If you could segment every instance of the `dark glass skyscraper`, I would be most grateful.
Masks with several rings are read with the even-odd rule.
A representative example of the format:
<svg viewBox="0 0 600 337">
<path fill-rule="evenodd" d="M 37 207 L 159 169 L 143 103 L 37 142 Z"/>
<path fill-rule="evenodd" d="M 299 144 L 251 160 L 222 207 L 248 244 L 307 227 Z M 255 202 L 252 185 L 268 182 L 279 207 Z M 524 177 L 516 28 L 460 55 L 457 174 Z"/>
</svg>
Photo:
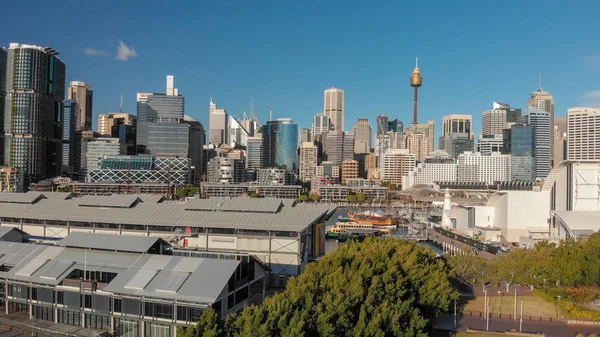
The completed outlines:
<svg viewBox="0 0 600 337">
<path fill-rule="evenodd" d="M 512 155 L 511 166 L 511 180 L 518 181 L 535 181 L 535 159 L 534 155 L 535 151 L 534 133 L 532 127 L 524 124 L 513 124 L 510 129 L 503 130 L 503 153 Z"/>
<path fill-rule="evenodd" d="M 57 51 L 49 47 L 44 48 L 37 46 L 11 43 L 7 55 L 7 66 L 4 120 L 4 132 L 5 136 L 4 149 L 4 165 L 22 169 L 26 180 L 25 184 L 60 175 L 62 168 L 63 101 L 65 96 L 65 81 L 66 65 L 59 60 Z"/>
</svg>

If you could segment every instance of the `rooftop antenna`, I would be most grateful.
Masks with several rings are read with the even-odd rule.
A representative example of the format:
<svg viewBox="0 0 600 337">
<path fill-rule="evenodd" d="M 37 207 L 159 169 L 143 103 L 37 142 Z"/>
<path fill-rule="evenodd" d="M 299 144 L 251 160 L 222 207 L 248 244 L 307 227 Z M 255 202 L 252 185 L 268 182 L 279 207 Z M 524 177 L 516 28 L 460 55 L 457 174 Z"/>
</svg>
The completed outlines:
<svg viewBox="0 0 600 337">
<path fill-rule="evenodd" d="M 539 76 L 539 90 L 542 91 L 542 74 L 540 71 Z"/>
<path fill-rule="evenodd" d="M 123 99 L 123 93 L 121 93 L 120 105 L 119 112 L 122 113 Z"/>
<path fill-rule="evenodd" d="M 272 121 L 272 106 L 270 106 L 270 116 L 269 120 Z"/>
</svg>

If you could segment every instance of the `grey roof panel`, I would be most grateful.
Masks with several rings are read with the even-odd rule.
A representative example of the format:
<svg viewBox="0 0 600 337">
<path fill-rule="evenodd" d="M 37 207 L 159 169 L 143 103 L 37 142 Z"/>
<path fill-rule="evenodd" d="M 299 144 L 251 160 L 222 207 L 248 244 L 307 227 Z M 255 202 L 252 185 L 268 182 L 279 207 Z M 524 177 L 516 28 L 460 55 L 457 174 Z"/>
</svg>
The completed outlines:
<svg viewBox="0 0 600 337">
<path fill-rule="evenodd" d="M 0 192 L 0 203 L 6 203 L 29 204 L 33 204 L 42 197 L 42 193 L 38 192 L 19 193 L 5 192 Z"/>
<path fill-rule="evenodd" d="M 38 258 L 34 258 L 31 260 L 21 268 L 15 274 L 18 276 L 32 276 L 32 275 L 49 261 L 48 259 Z"/>
<path fill-rule="evenodd" d="M 282 201 L 278 199 L 267 199 L 245 198 L 237 198 L 233 199 L 225 198 L 213 198 L 209 199 L 189 199 L 185 204 L 184 210 L 203 211 L 241 212 L 265 213 L 276 213 L 282 205 Z"/>
<path fill-rule="evenodd" d="M 192 274 L 189 272 L 184 272 L 172 271 L 167 276 L 159 285 L 156 290 L 164 292 L 176 293 L 180 289 L 190 276 Z"/>
<path fill-rule="evenodd" d="M 147 252 L 155 243 L 161 239 L 157 237 L 140 236 L 118 235 L 77 232 L 72 232 L 59 242 L 59 246 L 68 247 L 94 249 L 115 251 L 143 253 Z"/>
<path fill-rule="evenodd" d="M 40 275 L 41 278 L 56 280 L 66 272 L 69 268 L 75 264 L 75 261 L 61 261 L 59 260 L 52 264 L 52 266 L 47 270 Z"/>
<path fill-rule="evenodd" d="M 159 270 L 153 269 L 140 269 L 133 278 L 131 278 L 124 288 L 136 290 L 144 290 L 149 283 L 155 278 Z"/>
<path fill-rule="evenodd" d="M 134 204 L 141 200 L 136 196 L 129 195 L 123 194 L 118 194 L 116 195 L 104 196 L 86 195 L 76 200 L 78 206 L 95 207 L 100 208 L 104 207 L 117 208 L 131 208 Z"/>
</svg>

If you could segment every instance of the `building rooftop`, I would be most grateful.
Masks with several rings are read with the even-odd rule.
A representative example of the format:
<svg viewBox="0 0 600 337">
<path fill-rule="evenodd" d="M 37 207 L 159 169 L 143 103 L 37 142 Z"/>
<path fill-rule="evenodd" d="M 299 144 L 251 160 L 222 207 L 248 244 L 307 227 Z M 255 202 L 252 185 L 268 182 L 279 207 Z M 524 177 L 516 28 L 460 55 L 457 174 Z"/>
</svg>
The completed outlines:
<svg viewBox="0 0 600 337">
<path fill-rule="evenodd" d="M 335 207 L 326 205 L 296 204 L 281 201 L 281 199 L 259 198 L 255 199 L 247 198 L 219 199 L 227 211 L 215 211 L 208 206 L 214 205 L 213 199 L 204 200 L 192 199 L 179 202 L 136 202 L 130 207 L 122 207 L 135 198 L 142 199 L 131 195 L 115 195 L 102 197 L 102 202 L 94 205 L 90 202 L 82 202 L 87 198 L 55 199 L 24 197 L 28 194 L 0 192 L 0 218 L 27 219 L 38 221 L 65 221 L 89 224 L 93 223 L 127 225 L 142 225 L 168 227 L 174 227 L 182 230 L 189 227 L 284 231 L 299 232 L 333 212 Z M 10 201 L 15 199 L 26 201 L 17 203 Z M 106 205 L 118 205 L 108 209 Z M 288 186 L 276 186 L 280 188 Z M 278 211 L 274 211 L 276 205 Z"/>
<path fill-rule="evenodd" d="M 158 237 L 102 234 L 79 232 L 72 232 L 57 244 L 63 247 L 91 249 L 124 252 L 145 253 L 158 241 L 164 241 Z"/>
<path fill-rule="evenodd" d="M 18 243 L 0 242 L 0 265 L 11 267 L 8 271 L 0 271 L 0 278 L 50 285 L 58 285 L 75 269 L 116 273 L 116 277 L 106 285 L 103 291 L 123 295 L 140 296 L 209 304 L 213 303 L 227 284 L 240 262 L 233 260 L 222 260 L 146 254 L 121 253 L 101 251 L 92 251 L 63 247 Z"/>
</svg>

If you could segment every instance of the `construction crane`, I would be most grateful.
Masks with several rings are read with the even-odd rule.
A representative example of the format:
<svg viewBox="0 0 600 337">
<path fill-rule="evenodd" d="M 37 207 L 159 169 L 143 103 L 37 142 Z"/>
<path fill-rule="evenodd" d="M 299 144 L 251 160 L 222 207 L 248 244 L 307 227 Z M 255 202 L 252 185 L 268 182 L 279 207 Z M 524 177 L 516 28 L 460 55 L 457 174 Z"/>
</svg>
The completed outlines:
<svg viewBox="0 0 600 337">
<path fill-rule="evenodd" d="M 255 124 L 256 124 L 256 128 L 260 128 L 262 125 L 260 121 L 256 115 L 255 116 L 254 110 L 253 99 L 251 99 L 251 103 L 250 110 L 251 117 Z"/>
</svg>

